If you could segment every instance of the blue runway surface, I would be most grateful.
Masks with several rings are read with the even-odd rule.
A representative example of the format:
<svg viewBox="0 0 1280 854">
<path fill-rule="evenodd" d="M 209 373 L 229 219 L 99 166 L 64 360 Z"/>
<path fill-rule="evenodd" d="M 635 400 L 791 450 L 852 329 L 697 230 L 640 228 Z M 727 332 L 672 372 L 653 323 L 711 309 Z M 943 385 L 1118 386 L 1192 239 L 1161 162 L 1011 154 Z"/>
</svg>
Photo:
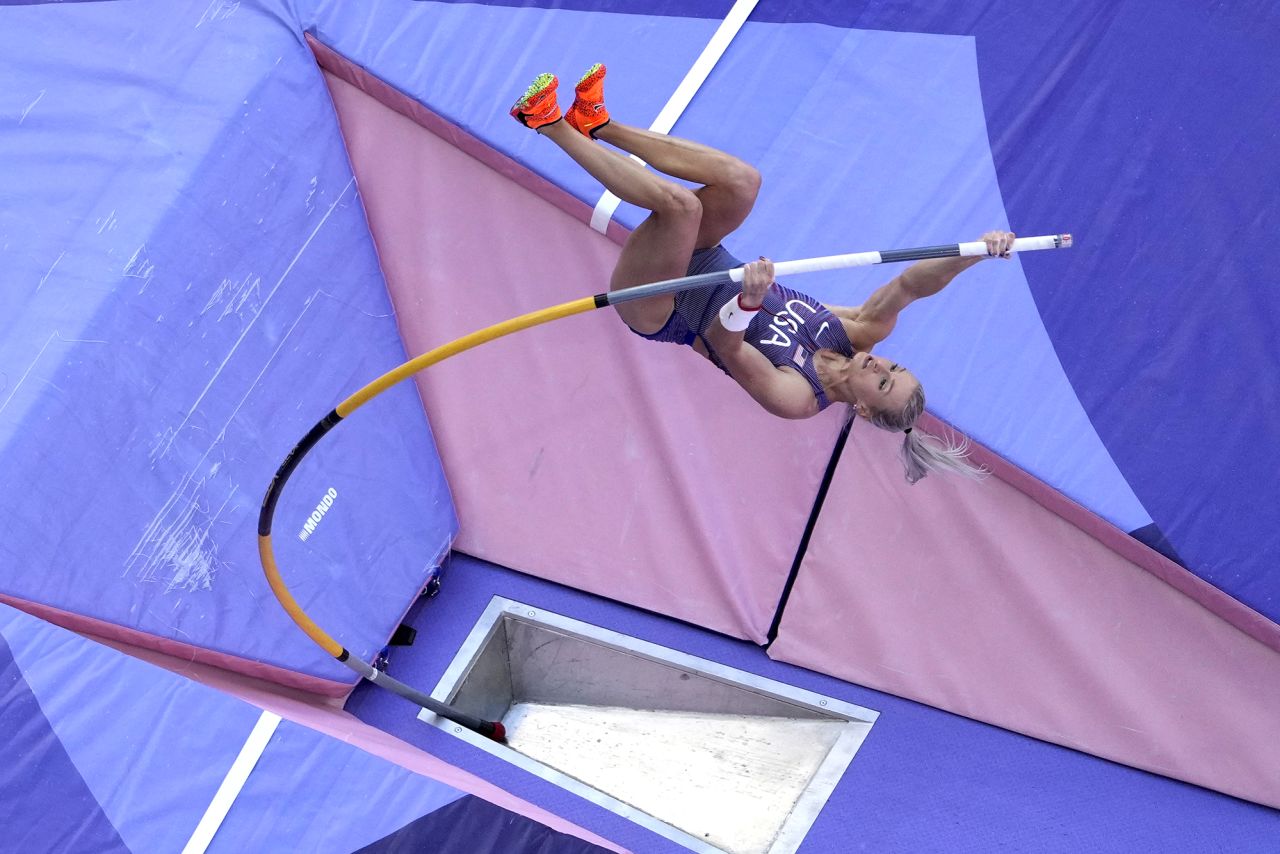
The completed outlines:
<svg viewBox="0 0 1280 854">
<path fill-rule="evenodd" d="M 1105 761 L 768 659 L 758 647 L 575 591 L 455 553 L 447 565 L 441 594 L 416 606 L 408 621 L 420 633 L 414 647 L 393 650 L 390 674 L 427 692 L 433 689 L 493 594 L 880 712 L 879 719 L 801 847 L 800 853 L 857 851 L 964 852 L 1016 851 L 1073 852 L 1271 852 L 1280 833 L 1280 812 Z M 679 852 L 680 846 L 417 720 L 415 706 L 365 683 L 356 689 L 346 708 L 363 720 L 502 785 L 505 789 L 637 852 Z"/>
</svg>

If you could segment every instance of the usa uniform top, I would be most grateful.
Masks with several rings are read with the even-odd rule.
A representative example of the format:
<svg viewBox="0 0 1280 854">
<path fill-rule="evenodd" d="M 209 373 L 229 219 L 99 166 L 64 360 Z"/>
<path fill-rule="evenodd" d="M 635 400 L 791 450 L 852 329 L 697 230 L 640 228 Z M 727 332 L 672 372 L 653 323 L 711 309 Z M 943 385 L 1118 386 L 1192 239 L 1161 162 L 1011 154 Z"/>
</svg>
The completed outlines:
<svg viewBox="0 0 1280 854">
<path fill-rule="evenodd" d="M 765 355 L 773 365 L 791 367 L 808 381 L 821 410 L 830 404 L 813 365 L 813 353 L 820 349 L 831 349 L 847 357 L 853 356 L 853 349 L 841 321 L 818 301 L 806 295 L 776 283 L 765 294 L 762 308 L 745 331 L 744 340 Z M 674 310 L 662 330 L 652 334 L 636 333 L 647 339 L 691 346 L 695 340 L 702 340 L 712 361 L 727 374 L 727 369 L 704 335 L 724 304 L 741 293 L 741 284 L 730 282 L 720 285 L 688 290 L 676 294 Z M 689 275 L 728 270 L 744 263 L 720 246 L 695 251 L 688 269 Z"/>
</svg>

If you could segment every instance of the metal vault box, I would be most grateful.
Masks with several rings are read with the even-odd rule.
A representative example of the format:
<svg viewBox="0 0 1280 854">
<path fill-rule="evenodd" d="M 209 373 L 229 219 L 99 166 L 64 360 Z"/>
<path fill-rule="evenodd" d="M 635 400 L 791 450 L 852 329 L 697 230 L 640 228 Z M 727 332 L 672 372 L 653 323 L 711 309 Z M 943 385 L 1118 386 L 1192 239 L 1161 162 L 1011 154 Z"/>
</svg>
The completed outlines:
<svg viewBox="0 0 1280 854">
<path fill-rule="evenodd" d="M 431 695 L 463 712 L 489 720 L 501 720 L 507 731 L 507 745 L 498 744 L 424 710 L 418 717 L 524 769 L 642 825 L 696 852 L 737 854 L 794 853 L 868 733 L 879 713 L 495 596 Z"/>
</svg>

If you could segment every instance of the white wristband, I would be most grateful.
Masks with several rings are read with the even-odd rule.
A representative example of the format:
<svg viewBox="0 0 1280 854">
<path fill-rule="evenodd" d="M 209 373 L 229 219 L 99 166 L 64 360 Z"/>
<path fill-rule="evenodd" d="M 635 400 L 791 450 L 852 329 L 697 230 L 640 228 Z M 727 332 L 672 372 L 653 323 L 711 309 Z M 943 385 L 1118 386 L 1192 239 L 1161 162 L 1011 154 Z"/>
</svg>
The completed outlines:
<svg viewBox="0 0 1280 854">
<path fill-rule="evenodd" d="M 739 332 L 746 330 L 757 313 L 759 309 L 748 310 L 741 307 L 740 300 L 740 294 L 723 305 L 719 313 L 720 320 L 722 327 L 728 331 Z"/>
</svg>

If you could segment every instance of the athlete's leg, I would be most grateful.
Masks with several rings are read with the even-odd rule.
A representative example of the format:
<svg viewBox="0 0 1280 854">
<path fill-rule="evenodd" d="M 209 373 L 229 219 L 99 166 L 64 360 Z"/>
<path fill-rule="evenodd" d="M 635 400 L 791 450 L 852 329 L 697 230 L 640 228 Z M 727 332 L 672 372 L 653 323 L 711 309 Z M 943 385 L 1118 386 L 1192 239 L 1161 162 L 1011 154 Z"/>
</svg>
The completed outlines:
<svg viewBox="0 0 1280 854">
<path fill-rule="evenodd" d="M 696 191 L 703 208 L 696 248 L 712 247 L 743 222 L 754 204 L 760 185 L 760 176 L 758 170 L 736 157 L 705 145 L 612 121 L 604 104 L 603 88 L 606 68 L 598 63 L 587 70 L 575 88 L 575 100 L 567 115 L 568 123 L 581 133 L 605 141 L 645 161 L 659 171 L 680 179 L 705 185 Z"/>
<path fill-rule="evenodd" d="M 702 144 L 611 121 L 597 132 L 596 137 L 640 158 L 658 170 L 674 177 L 703 184 L 696 192 L 703 210 L 695 248 L 713 247 L 742 224 L 753 207 L 760 187 L 760 174 L 755 168 L 736 157 Z"/>
<path fill-rule="evenodd" d="M 513 114 L 552 141 L 612 193 L 625 201 L 651 211 L 650 216 L 632 232 L 621 252 L 610 282 L 611 290 L 684 276 L 687 270 L 699 229 L 702 204 L 693 192 L 661 177 L 618 153 L 597 145 L 558 118 L 558 109 L 553 113 L 544 102 L 549 98 L 554 99 L 554 83 L 545 80 L 541 87 L 536 82 L 513 109 Z M 673 311 L 674 296 L 664 295 L 622 304 L 616 308 L 623 320 L 639 333 L 659 332 Z"/>
<path fill-rule="evenodd" d="M 593 143 L 562 122 L 538 130 L 554 142 L 607 189 L 622 200 L 652 212 L 629 236 L 616 263 L 610 283 L 610 290 L 685 276 L 694 249 L 701 216 L 701 204 L 694 193 L 647 170 L 627 158 Z M 623 320 L 639 333 L 655 333 L 664 326 L 674 306 L 674 296 L 664 295 L 622 304 L 616 308 Z"/>
</svg>

